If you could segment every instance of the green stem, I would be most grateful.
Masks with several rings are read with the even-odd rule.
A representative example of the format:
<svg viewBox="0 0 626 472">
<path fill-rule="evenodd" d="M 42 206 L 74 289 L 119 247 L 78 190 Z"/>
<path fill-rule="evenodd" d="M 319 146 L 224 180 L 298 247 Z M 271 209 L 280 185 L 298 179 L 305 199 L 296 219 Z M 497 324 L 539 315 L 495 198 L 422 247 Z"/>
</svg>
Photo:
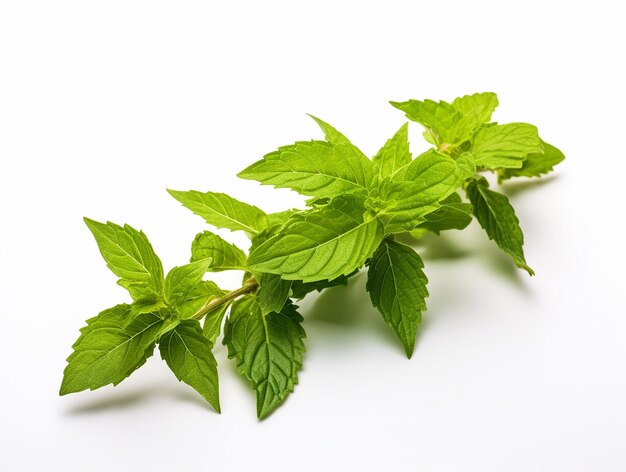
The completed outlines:
<svg viewBox="0 0 626 472">
<path fill-rule="evenodd" d="M 255 291 L 258 287 L 258 282 L 253 277 L 252 279 L 247 280 L 243 286 L 239 288 L 229 292 L 225 295 L 221 297 L 211 299 L 198 311 L 191 318 L 196 320 L 200 320 L 210 312 L 242 296 Z"/>
</svg>

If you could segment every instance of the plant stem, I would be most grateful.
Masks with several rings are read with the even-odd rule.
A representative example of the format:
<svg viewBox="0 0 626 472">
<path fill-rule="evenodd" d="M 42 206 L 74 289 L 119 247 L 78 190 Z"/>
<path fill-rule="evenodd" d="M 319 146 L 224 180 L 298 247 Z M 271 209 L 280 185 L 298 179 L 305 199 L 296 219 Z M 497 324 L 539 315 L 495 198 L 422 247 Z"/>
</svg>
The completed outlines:
<svg viewBox="0 0 626 472">
<path fill-rule="evenodd" d="M 237 289 L 231 291 L 222 297 L 214 298 L 208 301 L 199 311 L 194 314 L 191 318 L 196 320 L 200 320 L 211 311 L 232 301 L 239 297 L 255 291 L 258 287 L 258 282 L 253 277 L 252 279 L 247 280 L 243 286 Z"/>
</svg>

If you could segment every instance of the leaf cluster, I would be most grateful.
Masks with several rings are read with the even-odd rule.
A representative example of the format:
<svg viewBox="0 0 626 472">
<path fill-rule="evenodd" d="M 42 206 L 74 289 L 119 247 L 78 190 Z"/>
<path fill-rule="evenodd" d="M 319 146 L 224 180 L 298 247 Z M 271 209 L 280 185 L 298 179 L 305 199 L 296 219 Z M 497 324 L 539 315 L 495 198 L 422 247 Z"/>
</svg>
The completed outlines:
<svg viewBox="0 0 626 472">
<path fill-rule="evenodd" d="M 305 207 L 271 214 L 223 193 L 169 190 L 170 195 L 212 227 L 245 232 L 251 241 L 247 252 L 208 230 L 196 235 L 191 245 L 190 263 L 164 273 L 162 264 L 144 233 L 131 227 L 85 219 L 110 270 L 119 278 L 118 283 L 127 290 L 133 302 L 114 306 L 88 320 L 73 348 L 62 380 L 61 395 L 119 383 L 142 365 L 156 348 L 176 377 L 191 386 L 219 412 L 219 381 L 213 347 L 220 334 L 239 373 L 247 379 L 256 394 L 258 418 L 269 415 L 295 388 L 303 361 L 305 332 L 296 301 L 313 292 L 348 283 L 348 279 L 367 267 L 367 291 L 373 304 L 411 358 L 428 295 L 424 263 L 414 248 L 399 241 L 398 235 L 409 234 L 419 238 L 425 233 L 464 229 L 475 218 L 486 233 L 519 267 L 534 275 L 523 252 L 524 239 L 517 216 L 506 196 L 491 188 L 485 174 L 494 173 L 500 181 L 514 177 L 538 177 L 551 171 L 565 157 L 559 150 L 541 139 L 535 126 L 524 123 L 499 124 L 490 119 L 499 101 L 493 92 L 463 96 L 452 101 L 412 100 L 390 103 L 424 128 L 423 137 L 433 146 L 415 157 L 409 150 L 409 123 L 404 123 L 371 159 L 333 126 L 314 116 L 324 135 L 324 140 L 300 141 L 278 148 L 237 174 L 242 178 L 297 192 L 307 198 Z M 228 292 L 206 278 L 206 274 L 229 270 L 243 271 L 242 287 Z"/>
</svg>

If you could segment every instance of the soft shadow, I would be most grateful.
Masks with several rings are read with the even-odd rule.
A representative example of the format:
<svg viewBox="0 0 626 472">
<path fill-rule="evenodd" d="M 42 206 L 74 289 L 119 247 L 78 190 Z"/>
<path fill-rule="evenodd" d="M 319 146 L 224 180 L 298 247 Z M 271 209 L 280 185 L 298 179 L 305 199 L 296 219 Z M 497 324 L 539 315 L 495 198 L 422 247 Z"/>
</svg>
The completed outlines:
<svg viewBox="0 0 626 472">
<path fill-rule="evenodd" d="M 369 296 L 365 288 L 367 277 L 367 272 L 363 271 L 349 279 L 348 285 L 327 289 L 318 294 L 307 305 L 305 324 L 323 328 L 330 327 L 339 329 L 341 333 L 336 337 L 326 337 L 326 341 L 331 340 L 343 345 L 346 333 L 353 337 L 360 338 L 369 338 L 373 335 L 403 353 L 400 342 L 396 338 L 391 329 L 384 322 L 380 314 L 371 304 Z"/>
<path fill-rule="evenodd" d="M 528 179 L 526 180 L 507 180 L 500 184 L 502 193 L 508 196 L 515 196 L 520 193 L 543 186 L 558 179 L 559 175 L 552 175 L 545 177 Z"/>
<path fill-rule="evenodd" d="M 121 391 L 110 393 L 107 397 L 93 401 L 71 408 L 64 413 L 69 416 L 79 416 L 89 414 L 96 414 L 104 411 L 113 410 L 124 410 L 151 399 L 165 397 L 187 403 L 191 403 L 213 412 L 213 408 L 201 397 L 192 391 L 186 391 L 185 388 L 191 388 L 181 384 L 181 388 L 174 388 L 170 385 L 157 385 L 147 386 L 128 392 Z"/>
<path fill-rule="evenodd" d="M 425 260 L 448 260 L 464 258 L 472 254 L 469 250 L 460 247 L 451 240 L 444 232 L 438 236 L 431 233 L 425 235 L 421 240 L 421 248 L 420 253 Z"/>
</svg>

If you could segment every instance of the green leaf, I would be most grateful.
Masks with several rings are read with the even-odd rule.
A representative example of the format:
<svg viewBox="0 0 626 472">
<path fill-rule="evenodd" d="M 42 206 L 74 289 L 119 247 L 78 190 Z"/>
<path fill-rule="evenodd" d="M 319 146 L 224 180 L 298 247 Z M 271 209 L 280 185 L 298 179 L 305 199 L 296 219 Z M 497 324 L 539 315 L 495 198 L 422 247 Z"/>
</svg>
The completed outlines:
<svg viewBox="0 0 626 472">
<path fill-rule="evenodd" d="M 236 358 L 238 371 L 247 378 L 256 393 L 257 405 L 257 416 L 261 419 L 265 417 L 277 407 L 294 388 L 298 381 L 297 373 L 301 368 L 305 347 L 303 341 L 306 335 L 301 325 L 302 319 L 295 305 L 287 303 L 280 312 L 272 312 L 266 316 L 262 315 L 260 307 L 254 297 L 246 297 L 233 303 L 230 315 L 225 324 L 224 344 L 228 347 L 228 358 Z"/>
<path fill-rule="evenodd" d="M 231 304 L 229 303 L 216 308 L 212 311 L 208 312 L 204 319 L 203 330 L 204 335 L 210 342 L 212 347 L 214 345 L 217 338 L 221 332 L 222 322 L 227 311 Z"/>
<path fill-rule="evenodd" d="M 461 113 L 455 109 L 452 105 L 444 101 L 438 102 L 431 100 L 418 101 L 413 99 L 403 102 L 390 102 L 392 106 L 405 112 L 406 116 L 409 120 L 418 122 L 426 128 L 433 140 L 435 145 L 438 147 L 445 143 L 453 144 L 470 138 L 462 133 L 459 137 L 459 131 L 455 129 L 462 117 Z"/>
<path fill-rule="evenodd" d="M 470 140 L 475 130 L 490 120 L 492 113 L 499 103 L 496 94 L 488 92 L 462 96 L 454 100 L 452 104 L 443 101 L 437 102 L 430 100 L 409 100 L 405 102 L 390 102 L 393 106 L 405 112 L 408 119 L 421 123 L 426 128 L 428 140 L 442 150 L 457 146 L 466 141 Z"/>
<path fill-rule="evenodd" d="M 117 385 L 143 364 L 152 353 L 157 339 L 167 322 L 154 313 L 139 314 L 128 326 L 124 326 L 130 313 L 130 305 L 117 305 L 88 320 L 87 325 L 81 329 L 81 335 L 73 346 L 74 352 L 68 357 L 60 392 L 63 395 L 89 389 L 93 390 L 109 384 Z"/>
<path fill-rule="evenodd" d="M 495 109 L 499 104 L 498 99 L 496 94 L 492 92 L 486 92 L 482 93 L 478 93 L 457 98 L 452 102 L 452 106 L 463 115 L 463 119 L 470 123 L 473 129 L 477 129 L 482 124 L 490 122 L 492 114 Z"/>
<path fill-rule="evenodd" d="M 399 171 L 393 179 L 384 181 L 380 188 L 378 217 L 384 222 L 386 233 L 393 233 L 413 230 L 424 221 L 426 215 L 436 210 L 439 206 L 439 202 L 455 192 L 462 182 L 463 175 L 453 159 L 434 150 L 430 150 L 421 155 Z"/>
<path fill-rule="evenodd" d="M 371 187 L 375 178 L 373 163 L 352 145 L 346 144 L 334 144 L 322 141 L 312 141 L 310 142 L 298 142 L 292 145 L 281 147 L 276 151 L 267 155 L 238 174 L 240 178 L 256 180 L 263 184 L 272 185 L 278 188 L 288 188 L 307 196 L 320 197 L 332 197 L 346 193 L 365 195 Z"/>
<path fill-rule="evenodd" d="M 182 191 L 168 190 L 168 193 L 190 210 L 203 218 L 209 224 L 218 228 L 224 228 L 233 231 L 241 230 L 253 235 L 258 233 L 268 226 L 269 221 L 267 215 L 257 207 L 240 201 L 223 193 L 190 191 Z"/>
<path fill-rule="evenodd" d="M 309 293 L 316 291 L 320 292 L 325 289 L 337 286 L 344 286 L 348 284 L 348 279 L 360 271 L 357 269 L 349 274 L 340 276 L 332 280 L 326 280 L 311 282 L 303 282 L 298 280 L 294 280 L 291 287 L 292 291 L 292 298 L 300 300 L 304 298 Z"/>
<path fill-rule="evenodd" d="M 408 136 L 408 123 L 405 123 L 396 133 L 393 137 L 389 139 L 380 151 L 373 157 L 373 161 L 378 165 L 379 173 L 380 177 L 392 176 L 397 170 L 406 165 L 410 164 L 412 158 L 409 147 Z"/>
<path fill-rule="evenodd" d="M 542 140 L 543 153 L 532 153 L 527 155 L 520 169 L 504 169 L 498 174 L 501 180 L 516 176 L 537 177 L 552 171 L 554 166 L 562 162 L 565 158 L 564 154 L 557 148 Z"/>
<path fill-rule="evenodd" d="M 422 319 L 422 312 L 426 310 L 426 304 L 425 300 L 428 296 L 426 285 L 428 281 L 422 270 L 424 266 L 420 256 L 411 248 L 397 242 L 385 240 L 369 262 L 368 278 L 366 288 L 370 295 L 372 303 L 381 313 L 385 321 L 394 331 L 404 346 L 406 354 L 410 358 L 414 350 L 415 338 Z"/>
<path fill-rule="evenodd" d="M 316 122 L 323 132 L 326 140 L 331 143 L 340 144 L 342 143 L 347 144 L 351 144 L 350 140 L 346 137 L 334 127 L 315 116 L 308 114 L 312 119 Z"/>
<path fill-rule="evenodd" d="M 185 319 L 193 317 L 200 309 L 212 299 L 223 296 L 226 292 L 222 290 L 212 281 L 201 281 L 188 292 L 186 294 L 183 301 L 178 304 L 176 311 L 180 319 Z"/>
<path fill-rule="evenodd" d="M 292 284 L 292 280 L 285 280 L 275 274 L 261 273 L 256 275 L 256 279 L 259 284 L 259 288 L 256 293 L 257 299 L 260 307 L 264 315 L 271 312 L 279 312 L 289 297 Z"/>
<path fill-rule="evenodd" d="M 501 125 L 494 125 L 482 127 L 474 136 L 472 151 L 476 166 L 489 169 L 508 168 L 520 168 L 528 154 L 542 152 L 541 142 L 535 126 L 524 123 L 512 123 Z"/>
<path fill-rule="evenodd" d="M 334 198 L 327 206 L 303 215 L 295 215 L 279 233 L 251 251 L 247 264 L 253 272 L 264 272 L 278 274 L 285 280 L 301 280 L 305 282 L 311 282 L 319 280 L 331 280 L 350 273 L 362 265 L 378 246 L 383 236 L 382 225 L 375 219 L 365 220 L 363 216 L 365 209 L 361 200 L 354 196 L 348 195 Z"/>
<path fill-rule="evenodd" d="M 425 216 L 425 221 L 419 227 L 438 234 L 442 231 L 455 229 L 462 230 L 470 224 L 472 219 L 472 212 L 473 208 L 471 204 L 462 202 L 460 197 L 456 192 L 441 203 L 441 207 Z"/>
<path fill-rule="evenodd" d="M 214 408 L 219 413 L 220 411 L 218 374 L 217 369 L 217 363 L 211 351 L 212 343 L 204 336 L 198 320 L 184 320 L 160 339 L 159 346 L 161 356 L 166 362 L 179 381 L 188 384 L 204 397 Z"/>
<path fill-rule="evenodd" d="M 270 222 L 269 227 L 274 226 L 281 225 L 287 222 L 288 219 L 296 213 L 301 210 L 290 209 L 292 210 L 287 210 L 279 212 L 268 214 L 269 220 Z"/>
<path fill-rule="evenodd" d="M 205 231 L 196 235 L 192 245 L 192 249 L 191 262 L 207 259 L 212 259 L 212 262 L 208 268 L 208 271 L 214 272 L 226 270 L 247 270 L 245 265 L 247 257 L 245 253 L 236 246 L 227 242 L 219 236 L 209 231 Z"/>
<path fill-rule="evenodd" d="M 204 259 L 199 261 L 194 262 L 179 267 L 175 267 L 169 271 L 165 280 L 165 298 L 168 303 L 175 307 L 187 300 L 188 296 L 201 281 L 208 268 L 211 263 L 211 259 Z"/>
<path fill-rule="evenodd" d="M 159 298 L 163 289 L 163 267 L 146 236 L 142 231 L 138 231 L 127 225 L 123 227 L 110 222 L 104 224 L 84 217 L 86 224 L 92 233 L 108 268 L 119 278 L 118 284 L 126 288 L 135 300 L 148 298 L 155 300 Z"/>
<path fill-rule="evenodd" d="M 476 166 L 473 155 L 468 152 L 462 152 L 456 160 L 457 166 L 461 172 L 463 180 L 469 179 L 474 177 L 476 173 Z"/>
<path fill-rule="evenodd" d="M 478 181 L 472 181 L 467 188 L 467 194 L 474 208 L 474 214 L 490 239 L 495 241 L 500 248 L 511 257 L 517 266 L 527 271 L 530 275 L 534 275 L 534 271 L 527 265 L 523 250 L 524 237 L 516 215 L 506 196 L 489 189 L 487 181 L 483 178 Z"/>
</svg>

